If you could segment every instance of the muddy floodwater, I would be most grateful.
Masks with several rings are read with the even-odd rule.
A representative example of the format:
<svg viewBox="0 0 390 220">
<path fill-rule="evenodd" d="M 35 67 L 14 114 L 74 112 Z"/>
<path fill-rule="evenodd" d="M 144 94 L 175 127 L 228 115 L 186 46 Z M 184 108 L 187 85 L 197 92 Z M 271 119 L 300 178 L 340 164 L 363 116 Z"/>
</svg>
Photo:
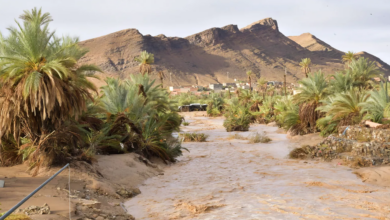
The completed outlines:
<svg viewBox="0 0 390 220">
<path fill-rule="evenodd" d="M 181 128 L 185 132 L 201 132 L 210 135 L 208 142 L 200 143 L 183 143 L 190 152 L 185 152 L 178 162 L 166 168 L 164 174 L 149 179 L 140 186 L 141 194 L 125 203 L 128 212 L 138 219 L 156 219 L 160 220 L 179 219 L 204 219 L 210 220 L 219 219 L 223 220 L 230 219 L 390 219 L 390 190 L 386 188 L 367 185 L 358 178 L 349 167 L 340 166 L 336 163 L 328 163 L 309 160 L 295 160 L 287 159 L 288 153 L 294 146 L 285 135 L 277 133 L 277 128 L 263 125 L 252 125 L 249 132 L 239 132 L 243 136 L 248 136 L 256 132 L 265 132 L 273 140 L 269 143 L 248 144 L 246 140 L 236 140 L 228 137 L 236 132 L 226 132 L 222 125 L 224 120 L 220 118 L 214 119 L 203 117 L 194 117 L 187 119 L 191 125 Z"/>
</svg>

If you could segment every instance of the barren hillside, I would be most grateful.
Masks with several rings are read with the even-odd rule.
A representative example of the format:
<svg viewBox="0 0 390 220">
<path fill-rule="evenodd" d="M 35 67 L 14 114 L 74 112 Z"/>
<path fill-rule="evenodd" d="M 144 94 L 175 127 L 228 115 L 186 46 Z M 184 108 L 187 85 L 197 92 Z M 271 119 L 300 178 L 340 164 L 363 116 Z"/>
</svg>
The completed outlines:
<svg viewBox="0 0 390 220">
<path fill-rule="evenodd" d="M 166 75 L 166 85 L 189 85 L 193 84 L 204 85 L 215 82 L 231 82 L 235 79 L 246 79 L 246 71 L 251 70 L 256 74 L 256 78 L 263 76 L 269 80 L 282 80 L 286 66 L 287 70 L 287 81 L 293 82 L 305 76 L 300 70 L 298 65 L 301 59 L 307 57 L 311 58 L 313 64 L 312 71 L 321 69 L 327 74 L 331 74 L 344 67 L 341 61 L 342 52 L 337 50 L 309 33 L 294 37 L 287 37 L 279 31 L 277 22 L 271 18 L 266 18 L 240 29 L 235 25 L 230 25 L 220 28 L 212 28 L 185 38 L 174 37 L 142 35 L 137 29 L 127 29 L 104 36 L 84 41 L 79 44 L 91 50 L 80 62 L 84 63 L 94 63 L 100 66 L 105 72 L 103 76 L 114 76 L 123 77 L 138 72 L 138 65 L 134 60 L 144 49 L 156 55 L 154 69 L 163 70 Z M 362 55 L 378 62 L 385 74 L 389 74 L 390 67 L 378 58 L 367 53 Z"/>
</svg>

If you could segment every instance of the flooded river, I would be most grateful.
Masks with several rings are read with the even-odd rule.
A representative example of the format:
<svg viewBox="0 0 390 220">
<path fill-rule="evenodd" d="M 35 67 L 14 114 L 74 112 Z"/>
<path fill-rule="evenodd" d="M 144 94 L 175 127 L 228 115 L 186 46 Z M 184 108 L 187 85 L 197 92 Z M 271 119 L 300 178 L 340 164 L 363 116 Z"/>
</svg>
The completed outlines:
<svg viewBox="0 0 390 220">
<path fill-rule="evenodd" d="M 190 152 L 185 152 L 183 157 L 178 158 L 179 162 L 166 168 L 164 174 L 148 179 L 144 184 L 140 186 L 141 194 L 125 203 L 128 212 L 138 219 L 156 219 L 160 220 L 179 219 L 201 219 L 210 220 L 219 219 L 223 220 L 230 219 L 390 219 L 390 191 L 385 188 L 367 185 L 357 178 L 350 168 L 331 163 L 327 163 L 308 160 L 295 160 L 287 159 L 287 155 L 294 146 L 285 135 L 277 133 L 277 128 L 263 125 L 252 125 L 249 132 L 239 132 L 243 136 L 247 136 L 257 132 L 265 132 L 273 140 L 269 143 L 248 144 L 246 140 L 238 140 L 229 138 L 234 132 L 227 133 L 222 126 L 223 119 L 213 119 L 202 117 L 195 117 L 187 120 L 191 125 L 181 129 L 185 132 L 201 132 L 210 135 L 208 142 L 200 143 L 184 143 L 184 147 L 188 148 Z"/>
</svg>

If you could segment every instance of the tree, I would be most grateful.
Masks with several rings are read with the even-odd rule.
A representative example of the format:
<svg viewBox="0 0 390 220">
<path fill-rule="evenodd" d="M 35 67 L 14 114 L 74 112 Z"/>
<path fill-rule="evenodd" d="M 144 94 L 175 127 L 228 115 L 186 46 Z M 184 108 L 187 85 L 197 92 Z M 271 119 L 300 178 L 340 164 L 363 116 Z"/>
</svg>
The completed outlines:
<svg viewBox="0 0 390 220">
<path fill-rule="evenodd" d="M 320 70 L 307 78 L 302 79 L 299 83 L 302 86 L 297 89 L 300 92 L 294 96 L 293 99 L 299 106 L 299 115 L 301 123 L 301 129 L 305 130 L 308 128 L 307 132 L 314 132 L 317 120 L 320 116 L 318 111 L 316 110 L 321 100 L 325 98 L 329 95 L 328 84 L 323 74 Z"/>
<path fill-rule="evenodd" d="M 362 111 L 362 107 L 367 101 L 368 96 L 366 91 L 360 91 L 352 88 L 346 92 L 338 93 L 323 100 L 321 100 L 322 105 L 316 109 L 325 114 L 325 117 L 320 118 L 317 122 L 317 126 L 321 129 L 321 134 L 326 135 L 337 131 L 337 128 L 341 126 L 352 125 L 356 124 L 360 122 L 362 118 L 362 114 L 366 109 Z"/>
<path fill-rule="evenodd" d="M 163 81 L 165 77 L 165 75 L 163 71 L 159 71 L 158 74 L 158 75 L 160 79 L 162 89 L 163 87 Z"/>
<path fill-rule="evenodd" d="M 140 66 L 139 70 L 142 75 L 149 74 L 152 72 L 151 65 L 152 64 L 154 63 L 154 55 L 151 53 L 146 52 L 148 51 L 142 51 L 140 55 L 141 56 L 136 57 L 135 60 L 135 61 L 139 62 L 139 66 Z"/>
<path fill-rule="evenodd" d="M 23 24 L 16 22 L 18 26 L 9 28 L 10 34 L 7 38 L 0 37 L 0 81 L 2 85 L 1 92 L 5 96 L 0 110 L 0 137 L 11 134 L 18 140 L 21 133 L 28 135 L 34 140 L 43 134 L 47 134 L 58 128 L 68 119 L 73 117 L 77 119 L 86 108 L 86 99 L 93 99 L 89 91 L 96 91 L 95 86 L 86 79 L 92 76 L 94 71 L 101 71 L 98 67 L 91 65 L 77 65 L 77 61 L 88 52 L 78 46 L 78 39 L 67 37 L 58 38 L 50 31 L 48 26 L 52 19 L 49 13 L 42 13 L 41 9 L 34 8 L 30 11 L 26 11 L 19 17 L 23 20 Z"/>
<path fill-rule="evenodd" d="M 354 80 L 349 71 L 345 72 L 339 72 L 333 75 L 333 79 L 330 80 L 330 89 L 329 91 L 335 94 L 336 93 L 344 92 L 349 90 L 353 87 L 354 81 Z"/>
<path fill-rule="evenodd" d="M 387 92 L 383 84 L 381 84 L 379 90 L 375 89 L 369 92 L 369 98 L 364 102 L 360 104 L 362 114 L 365 114 L 364 118 L 373 121 L 373 122 L 382 123 L 382 119 L 384 118 L 384 115 L 387 110 L 386 110 L 389 105 Z"/>
<path fill-rule="evenodd" d="M 263 100 L 265 97 L 265 95 L 267 91 L 267 85 L 268 81 L 264 78 L 262 77 L 258 79 L 257 84 L 260 90 L 261 88 L 263 91 Z"/>
<path fill-rule="evenodd" d="M 252 86 L 251 82 L 253 73 L 252 72 L 251 70 L 247 71 L 246 73 L 248 77 L 249 88 L 250 92 L 252 90 Z"/>
<path fill-rule="evenodd" d="M 348 66 L 352 61 L 357 59 L 357 55 L 353 52 L 351 51 L 349 51 L 342 56 L 342 61 Z"/>
<path fill-rule="evenodd" d="M 307 78 L 308 78 L 308 74 L 309 74 L 311 70 L 310 67 L 311 63 L 311 59 L 309 58 L 304 58 L 304 60 L 303 58 L 299 64 L 301 66 L 301 70 L 302 70 L 306 77 Z"/>
<path fill-rule="evenodd" d="M 44 13 L 39 9 L 35 8 L 30 11 L 25 11 L 20 17 L 23 23 L 16 22 L 18 27 L 9 27 L 9 36 L 3 37 L 0 33 L 0 94 L 3 94 L 0 107 L 0 140 L 3 145 L 6 143 L 18 152 L 17 157 L 23 156 L 23 160 L 28 159 L 32 168 L 36 166 L 35 175 L 41 165 L 50 165 L 55 162 L 63 161 L 77 147 L 84 143 L 81 128 L 75 123 L 86 109 L 87 100 L 92 100 L 91 91 L 96 91 L 95 87 L 86 77 L 93 77 L 93 73 L 101 70 L 95 65 L 77 65 L 78 60 L 87 53 L 86 49 L 80 48 L 78 39 L 65 36 L 61 38 L 56 37 L 54 31 L 49 31 L 49 25 L 52 19 L 49 13 Z M 0 148 L 0 156 L 3 152 L 4 148 Z"/>
<path fill-rule="evenodd" d="M 357 60 L 352 60 L 352 61 L 349 65 L 349 69 L 346 70 L 352 77 L 354 81 L 352 86 L 362 89 L 368 89 L 373 88 L 374 82 L 373 80 L 376 78 L 380 78 L 379 79 L 383 78 L 383 73 L 380 72 L 378 68 L 375 64 L 375 62 L 372 62 L 365 58 L 362 57 Z"/>
</svg>

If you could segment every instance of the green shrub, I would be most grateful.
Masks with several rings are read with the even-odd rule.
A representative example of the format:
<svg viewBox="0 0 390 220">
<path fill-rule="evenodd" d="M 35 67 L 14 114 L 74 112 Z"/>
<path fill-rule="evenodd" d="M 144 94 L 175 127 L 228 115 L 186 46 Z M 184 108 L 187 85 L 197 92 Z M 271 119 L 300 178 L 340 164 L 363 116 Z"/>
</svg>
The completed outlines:
<svg viewBox="0 0 390 220">
<path fill-rule="evenodd" d="M 183 122 L 182 124 L 183 126 L 187 126 L 191 123 L 187 122 Z"/>
<path fill-rule="evenodd" d="M 226 118 L 223 125 L 225 127 L 227 132 L 238 131 L 248 131 L 250 126 L 251 119 L 251 115 L 249 111 L 249 108 L 244 106 L 231 106 L 230 108 L 225 115 Z"/>
<path fill-rule="evenodd" d="M 203 133 L 181 133 L 180 132 L 179 137 L 183 138 L 183 142 L 206 142 L 206 139 L 210 136 Z"/>
<path fill-rule="evenodd" d="M 273 141 L 266 135 L 265 131 L 263 134 L 261 134 L 257 132 L 255 134 L 250 136 L 249 138 L 249 142 L 247 142 L 252 144 L 255 143 L 267 143 L 271 141 Z"/>
</svg>

